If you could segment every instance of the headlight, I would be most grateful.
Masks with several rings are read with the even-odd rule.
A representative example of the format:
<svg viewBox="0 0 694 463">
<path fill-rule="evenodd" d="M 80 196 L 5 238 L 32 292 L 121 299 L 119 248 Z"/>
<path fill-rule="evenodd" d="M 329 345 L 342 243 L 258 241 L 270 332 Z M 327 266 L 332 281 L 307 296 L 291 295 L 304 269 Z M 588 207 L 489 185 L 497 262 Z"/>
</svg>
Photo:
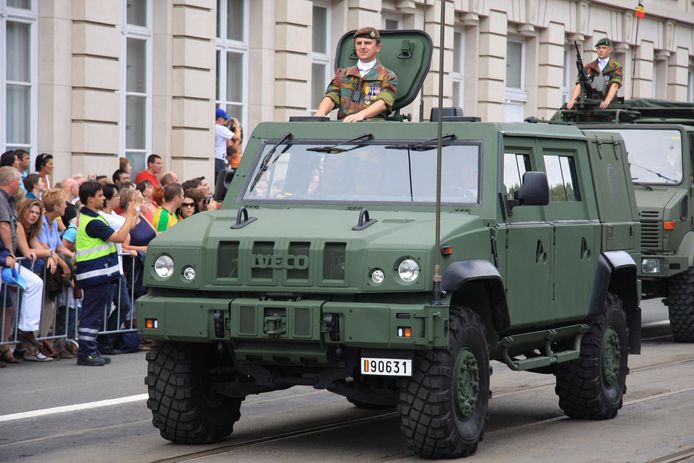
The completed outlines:
<svg viewBox="0 0 694 463">
<path fill-rule="evenodd" d="M 661 273 L 661 263 L 660 259 L 654 258 L 643 258 L 642 261 L 642 273 L 647 274 Z"/>
<path fill-rule="evenodd" d="M 385 278 L 385 276 L 384 272 L 380 269 L 376 269 L 372 271 L 371 275 L 371 279 L 373 283 L 378 285 L 382 284 Z"/>
<path fill-rule="evenodd" d="M 154 267 L 155 273 L 161 278 L 167 279 L 173 274 L 174 270 L 174 262 L 172 258 L 166 255 L 162 255 L 155 260 Z"/>
<path fill-rule="evenodd" d="M 398 274 L 401 280 L 407 283 L 412 283 L 418 278 L 420 269 L 418 264 L 415 260 L 411 259 L 405 259 L 398 265 Z"/>
<path fill-rule="evenodd" d="M 184 278 L 189 281 L 193 281 L 194 280 L 196 276 L 196 272 L 194 268 L 190 266 L 188 266 L 184 268 L 182 273 Z"/>
</svg>

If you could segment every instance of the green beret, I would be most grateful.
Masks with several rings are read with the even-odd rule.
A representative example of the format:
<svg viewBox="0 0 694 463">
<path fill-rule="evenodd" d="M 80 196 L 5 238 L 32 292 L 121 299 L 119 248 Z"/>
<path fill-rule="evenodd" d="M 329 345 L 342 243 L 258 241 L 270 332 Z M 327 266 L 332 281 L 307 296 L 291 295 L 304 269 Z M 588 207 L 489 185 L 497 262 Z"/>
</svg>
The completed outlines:
<svg viewBox="0 0 694 463">
<path fill-rule="evenodd" d="M 606 38 L 602 38 L 596 43 L 595 48 L 599 47 L 600 46 L 606 46 L 611 48 L 611 44 L 610 40 Z"/>
</svg>

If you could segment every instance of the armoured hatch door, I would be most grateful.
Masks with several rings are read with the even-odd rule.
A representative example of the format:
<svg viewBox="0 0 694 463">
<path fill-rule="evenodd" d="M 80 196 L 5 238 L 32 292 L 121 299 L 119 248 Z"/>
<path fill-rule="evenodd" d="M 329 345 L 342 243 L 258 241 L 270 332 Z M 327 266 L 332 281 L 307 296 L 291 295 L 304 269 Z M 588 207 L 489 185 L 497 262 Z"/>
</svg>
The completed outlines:
<svg viewBox="0 0 694 463">
<path fill-rule="evenodd" d="M 412 102 L 416 96 L 429 70 L 431 61 L 433 45 L 430 37 L 426 32 L 419 30 L 379 30 L 382 47 L 378 57 L 381 64 L 395 73 L 398 79 L 398 91 L 392 110 L 396 111 Z M 354 30 L 342 35 L 337 46 L 335 64 L 336 69 L 355 65 L 358 59 L 354 49 Z"/>
</svg>

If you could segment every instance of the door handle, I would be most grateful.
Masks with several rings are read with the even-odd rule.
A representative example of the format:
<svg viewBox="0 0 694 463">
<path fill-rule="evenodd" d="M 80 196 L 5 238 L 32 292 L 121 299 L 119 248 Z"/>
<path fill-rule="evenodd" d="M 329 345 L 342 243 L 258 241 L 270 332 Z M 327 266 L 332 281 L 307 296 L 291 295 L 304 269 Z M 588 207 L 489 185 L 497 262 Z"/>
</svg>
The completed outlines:
<svg viewBox="0 0 694 463">
<path fill-rule="evenodd" d="M 544 264 L 545 263 L 547 259 L 547 255 L 545 251 L 544 252 L 544 247 L 540 239 L 537 241 L 536 252 L 536 263 L 540 263 Z"/>
<path fill-rule="evenodd" d="M 591 255 L 591 253 L 586 240 L 585 237 L 582 237 L 581 241 L 580 258 L 583 259 L 589 259 Z"/>
</svg>

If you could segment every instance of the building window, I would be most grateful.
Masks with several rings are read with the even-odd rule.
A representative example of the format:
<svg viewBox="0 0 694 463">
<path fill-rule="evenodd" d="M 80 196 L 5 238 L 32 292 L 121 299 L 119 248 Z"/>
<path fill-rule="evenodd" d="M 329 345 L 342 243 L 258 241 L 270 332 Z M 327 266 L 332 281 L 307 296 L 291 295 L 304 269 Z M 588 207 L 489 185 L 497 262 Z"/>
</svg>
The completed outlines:
<svg viewBox="0 0 694 463">
<path fill-rule="evenodd" d="M 313 9 L 312 36 L 312 47 L 311 60 L 312 64 L 311 75 L 311 91 L 310 112 L 315 112 L 324 96 L 325 90 L 331 77 L 330 69 L 330 56 L 331 52 L 330 37 L 330 11 L 328 7 L 314 4 Z"/>
<path fill-rule="evenodd" d="M 248 40 L 249 6 L 248 0 L 217 0 L 217 28 L 216 51 L 216 106 L 225 109 L 229 116 L 239 119 L 244 126 L 247 118 L 248 70 Z"/>
<path fill-rule="evenodd" d="M 524 117 L 524 105 L 527 100 L 527 96 L 524 79 L 525 71 L 525 42 L 515 39 L 509 39 L 507 42 L 506 67 L 506 121 L 522 121 Z"/>
<path fill-rule="evenodd" d="M 151 149 L 151 105 L 152 59 L 152 0 L 124 0 L 124 27 L 121 48 L 121 115 L 121 155 L 129 159 L 136 173 L 145 169 L 145 160 Z"/>
<path fill-rule="evenodd" d="M 452 100 L 453 106 L 463 108 L 464 106 L 464 80 L 465 58 L 465 34 L 463 29 L 459 29 L 454 32 L 453 51 L 453 66 L 451 74 L 452 84 Z"/>
<path fill-rule="evenodd" d="M 38 52 L 37 45 L 36 0 L 0 0 L 0 113 L 3 119 L 0 123 L 0 146 L 4 150 L 22 148 L 35 155 L 37 142 L 37 56 Z"/>
<path fill-rule="evenodd" d="M 398 30 L 402 29 L 403 24 L 403 20 L 402 16 L 394 13 L 382 13 L 383 22 L 382 20 L 382 26 L 384 30 Z"/>
<path fill-rule="evenodd" d="M 694 69 L 690 68 L 688 74 L 688 88 L 687 93 L 689 102 L 694 102 Z"/>
</svg>

